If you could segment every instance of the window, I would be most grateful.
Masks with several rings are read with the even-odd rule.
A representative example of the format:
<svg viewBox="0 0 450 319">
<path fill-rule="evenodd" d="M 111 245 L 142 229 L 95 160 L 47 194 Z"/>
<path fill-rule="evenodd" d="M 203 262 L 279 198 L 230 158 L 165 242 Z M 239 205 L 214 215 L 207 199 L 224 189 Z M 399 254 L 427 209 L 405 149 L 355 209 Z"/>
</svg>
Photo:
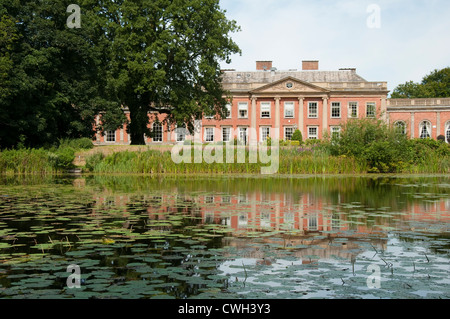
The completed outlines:
<svg viewBox="0 0 450 319">
<path fill-rule="evenodd" d="M 428 121 L 424 121 L 420 123 L 420 128 L 419 126 L 420 132 L 420 138 L 423 139 L 431 138 L 432 133 L 431 128 L 431 123 Z"/>
<path fill-rule="evenodd" d="M 285 140 L 292 140 L 292 137 L 294 133 L 294 128 L 292 127 L 285 127 Z"/>
<path fill-rule="evenodd" d="M 446 138 L 446 142 L 449 143 L 450 143 L 450 123 L 449 121 L 446 125 L 445 136 Z"/>
<path fill-rule="evenodd" d="M 332 216 L 332 230 L 340 230 L 341 226 L 341 224 L 340 215 L 337 213 L 333 213 Z"/>
<path fill-rule="evenodd" d="M 308 127 L 308 139 L 309 139 L 313 140 L 318 139 L 318 127 Z"/>
<path fill-rule="evenodd" d="M 318 103 L 316 102 L 309 102 L 308 113 L 308 117 L 311 118 L 317 118 L 318 116 Z"/>
<path fill-rule="evenodd" d="M 153 125 L 153 142 L 163 142 L 163 128 L 161 123 L 154 122 Z"/>
<path fill-rule="evenodd" d="M 294 118 L 294 102 L 285 102 L 284 105 L 284 114 L 285 118 Z"/>
<path fill-rule="evenodd" d="M 243 127 L 239 128 L 239 138 L 240 142 L 244 143 L 244 145 L 247 145 L 248 139 L 248 129 L 246 128 L 241 128 Z"/>
<path fill-rule="evenodd" d="M 311 231 L 317 231 L 318 229 L 318 219 L 316 214 L 313 214 L 309 216 L 308 221 L 308 230 Z"/>
<path fill-rule="evenodd" d="M 107 131 L 106 137 L 106 141 L 109 142 L 114 142 L 116 141 L 116 137 L 115 133 L 117 132 L 113 131 Z"/>
<path fill-rule="evenodd" d="M 187 130 L 185 127 L 185 125 L 180 126 L 182 127 L 177 127 L 175 131 L 176 133 L 176 141 L 179 142 L 184 142 L 186 140 Z"/>
<path fill-rule="evenodd" d="M 349 110 L 348 115 L 349 113 L 349 118 L 358 118 L 358 102 L 350 102 L 349 105 Z"/>
<path fill-rule="evenodd" d="M 227 104 L 226 107 L 226 118 L 228 119 L 232 118 L 232 108 L 230 104 Z"/>
<path fill-rule="evenodd" d="M 270 118 L 271 116 L 271 103 L 269 102 L 261 102 L 261 118 Z"/>
<path fill-rule="evenodd" d="M 331 117 L 334 118 L 341 118 L 341 103 L 339 102 L 333 102 L 331 108 Z"/>
<path fill-rule="evenodd" d="M 222 130 L 222 138 L 223 142 L 230 142 L 231 140 L 231 128 L 229 127 L 223 127 Z"/>
<path fill-rule="evenodd" d="M 375 118 L 376 112 L 376 103 L 371 102 L 366 104 L 366 117 L 369 118 Z"/>
<path fill-rule="evenodd" d="M 263 142 L 267 141 L 268 137 L 270 137 L 270 127 L 261 127 L 261 141 Z"/>
<path fill-rule="evenodd" d="M 331 127 L 331 135 L 333 139 L 339 139 L 340 137 L 341 131 L 341 127 L 337 126 L 333 126 L 335 127 Z"/>
<path fill-rule="evenodd" d="M 208 142 L 214 142 L 214 128 L 205 128 L 205 141 Z"/>
<path fill-rule="evenodd" d="M 406 123 L 403 121 L 398 121 L 394 123 L 394 127 L 396 132 L 403 135 L 406 135 Z"/>
<path fill-rule="evenodd" d="M 247 102 L 243 102 L 238 104 L 239 116 L 239 118 L 244 119 L 248 118 L 248 104 Z"/>
</svg>

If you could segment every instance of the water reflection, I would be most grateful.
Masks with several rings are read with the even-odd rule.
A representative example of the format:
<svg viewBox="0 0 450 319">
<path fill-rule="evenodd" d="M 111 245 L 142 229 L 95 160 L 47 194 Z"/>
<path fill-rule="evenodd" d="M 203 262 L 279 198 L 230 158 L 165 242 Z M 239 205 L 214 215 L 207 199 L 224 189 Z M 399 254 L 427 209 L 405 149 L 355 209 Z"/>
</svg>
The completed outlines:
<svg viewBox="0 0 450 319">
<path fill-rule="evenodd" d="M 46 287 L 47 294 L 67 296 L 63 268 L 68 263 L 80 263 L 87 274 L 86 291 L 78 292 L 79 297 L 115 297 L 146 298 L 163 294 L 179 298 L 198 296 L 216 298 L 246 298 L 349 297 L 373 296 L 378 298 L 407 297 L 450 297 L 448 269 L 450 241 L 450 177 L 338 177 L 256 178 L 220 177 L 210 178 L 167 177 L 163 178 L 111 176 L 89 176 L 81 178 L 48 179 L 44 181 L 10 178 L 0 182 L 0 296 L 21 296 L 42 293 L 39 287 Z M 383 289 L 369 293 L 366 282 L 368 265 L 377 264 L 384 270 Z M 49 269 L 47 279 L 52 278 L 53 284 L 32 281 L 37 271 L 41 274 L 43 265 Z M 33 289 L 20 288 L 31 283 Z"/>
</svg>

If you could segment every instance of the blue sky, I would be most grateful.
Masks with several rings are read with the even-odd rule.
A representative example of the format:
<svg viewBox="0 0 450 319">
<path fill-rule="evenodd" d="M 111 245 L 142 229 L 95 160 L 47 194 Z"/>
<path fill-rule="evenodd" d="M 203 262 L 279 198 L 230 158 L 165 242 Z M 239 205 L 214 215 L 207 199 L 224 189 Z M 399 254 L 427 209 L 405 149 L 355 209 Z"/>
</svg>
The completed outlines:
<svg viewBox="0 0 450 319">
<path fill-rule="evenodd" d="M 359 75 L 370 81 L 387 81 L 391 91 L 399 84 L 411 80 L 418 82 L 433 70 L 450 67 L 450 0 L 279 0 L 220 0 L 221 7 L 226 10 L 228 19 L 236 20 L 242 31 L 231 36 L 242 50 L 242 56 L 235 55 L 230 65 L 223 64 L 223 68 L 232 68 L 244 71 L 255 70 L 255 60 L 271 60 L 279 70 L 301 69 L 301 60 L 320 60 L 320 70 L 337 70 L 341 68 L 356 68 Z M 373 16 L 375 11 L 367 11 L 371 4 L 377 5 L 380 10 L 380 28 L 368 28 L 368 22 Z"/>
</svg>

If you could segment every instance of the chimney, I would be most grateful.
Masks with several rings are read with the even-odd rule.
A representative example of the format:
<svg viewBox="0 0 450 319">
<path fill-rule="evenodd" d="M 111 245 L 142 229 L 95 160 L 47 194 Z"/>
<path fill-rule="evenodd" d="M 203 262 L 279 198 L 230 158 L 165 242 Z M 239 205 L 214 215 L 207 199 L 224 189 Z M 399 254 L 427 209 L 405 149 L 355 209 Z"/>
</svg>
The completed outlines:
<svg viewBox="0 0 450 319">
<path fill-rule="evenodd" d="M 270 71 L 272 68 L 272 61 L 256 61 L 256 70 L 261 71 Z"/>
<path fill-rule="evenodd" d="M 302 61 L 302 70 L 306 71 L 309 70 L 319 70 L 319 61 L 315 61 L 316 60 L 312 61 Z"/>
</svg>

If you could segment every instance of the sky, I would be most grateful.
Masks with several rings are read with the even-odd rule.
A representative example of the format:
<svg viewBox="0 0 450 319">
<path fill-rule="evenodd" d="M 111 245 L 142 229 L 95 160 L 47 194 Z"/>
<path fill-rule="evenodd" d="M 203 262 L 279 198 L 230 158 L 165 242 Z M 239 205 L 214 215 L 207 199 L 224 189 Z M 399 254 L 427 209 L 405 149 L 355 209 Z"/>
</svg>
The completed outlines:
<svg viewBox="0 0 450 319">
<path fill-rule="evenodd" d="M 408 81 L 421 82 L 422 78 L 435 70 L 450 67 L 450 0 L 445 0 L 220 0 L 220 5 L 229 20 L 235 20 L 241 28 L 241 32 L 230 34 L 242 51 L 242 55 L 233 55 L 231 64 L 223 63 L 221 67 L 243 71 L 255 70 L 257 60 L 273 61 L 273 66 L 280 70 L 296 69 L 301 70 L 302 60 L 319 60 L 319 69 L 325 71 L 333 71 L 342 68 L 356 68 L 359 75 L 369 81 L 388 82 L 388 87 L 391 92 L 399 85 Z"/>
</svg>

